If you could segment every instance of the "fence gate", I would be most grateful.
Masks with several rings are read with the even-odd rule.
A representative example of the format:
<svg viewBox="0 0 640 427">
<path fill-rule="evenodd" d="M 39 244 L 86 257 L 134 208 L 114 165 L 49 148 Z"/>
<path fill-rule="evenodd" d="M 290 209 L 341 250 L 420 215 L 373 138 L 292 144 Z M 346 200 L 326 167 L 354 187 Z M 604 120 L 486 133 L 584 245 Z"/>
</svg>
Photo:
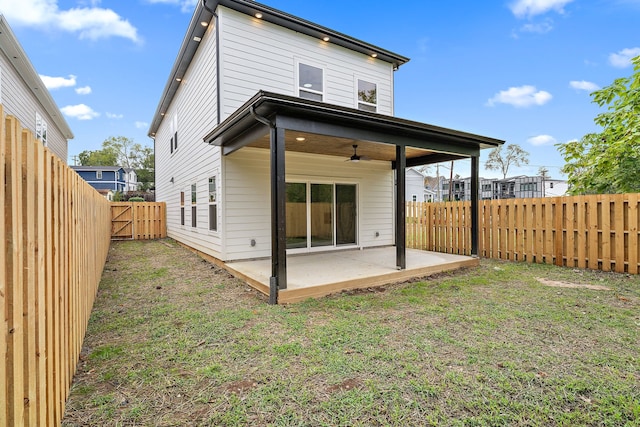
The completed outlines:
<svg viewBox="0 0 640 427">
<path fill-rule="evenodd" d="M 133 240 L 133 208 L 131 203 L 111 203 L 112 221 L 112 231 L 111 240 Z"/>
</svg>

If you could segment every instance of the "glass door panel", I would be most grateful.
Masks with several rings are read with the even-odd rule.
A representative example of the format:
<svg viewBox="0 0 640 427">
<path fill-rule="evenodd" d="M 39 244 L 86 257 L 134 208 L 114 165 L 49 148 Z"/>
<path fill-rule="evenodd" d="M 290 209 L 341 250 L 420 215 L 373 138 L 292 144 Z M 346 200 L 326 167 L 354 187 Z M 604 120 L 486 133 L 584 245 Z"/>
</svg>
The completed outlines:
<svg viewBox="0 0 640 427">
<path fill-rule="evenodd" d="M 311 247 L 330 246 L 334 244 L 333 231 L 334 233 L 333 218 L 333 184 L 311 184 Z"/>
<path fill-rule="evenodd" d="M 356 244 L 356 185 L 336 184 L 336 244 L 339 245 Z"/>
<path fill-rule="evenodd" d="M 307 248 L 307 185 L 304 183 L 286 183 L 286 235 L 287 249 L 302 248 Z"/>
</svg>

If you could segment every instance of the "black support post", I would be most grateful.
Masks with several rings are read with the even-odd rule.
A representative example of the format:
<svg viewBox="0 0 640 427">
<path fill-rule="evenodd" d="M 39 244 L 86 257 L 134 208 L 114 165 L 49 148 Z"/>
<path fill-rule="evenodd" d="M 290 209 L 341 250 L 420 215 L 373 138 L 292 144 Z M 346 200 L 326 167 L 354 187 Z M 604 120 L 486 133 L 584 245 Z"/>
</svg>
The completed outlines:
<svg viewBox="0 0 640 427">
<path fill-rule="evenodd" d="M 405 194 L 406 190 L 405 183 L 406 161 L 406 151 L 404 145 L 396 145 L 396 226 L 395 230 L 396 240 L 396 264 L 398 269 L 402 270 L 406 269 L 406 209 Z"/>
<path fill-rule="evenodd" d="M 270 282 L 270 304 L 277 304 L 277 290 L 287 288 L 286 255 L 286 192 L 285 169 L 285 131 L 281 128 L 275 127 L 271 129 L 270 138 L 271 170 L 271 228 L 272 248 L 271 252 L 272 266 L 272 276 Z"/>
<path fill-rule="evenodd" d="M 471 159 L 471 256 L 477 257 L 479 252 L 478 247 L 479 237 L 478 233 L 479 229 L 479 205 L 478 201 L 479 195 L 479 156 L 472 156 Z"/>
</svg>

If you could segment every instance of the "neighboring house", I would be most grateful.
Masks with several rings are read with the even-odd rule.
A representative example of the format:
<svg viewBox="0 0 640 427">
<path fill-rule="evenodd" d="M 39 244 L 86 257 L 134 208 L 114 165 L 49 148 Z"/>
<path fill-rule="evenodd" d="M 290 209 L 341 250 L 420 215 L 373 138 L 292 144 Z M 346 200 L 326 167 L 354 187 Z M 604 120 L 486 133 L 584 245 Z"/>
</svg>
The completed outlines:
<svg viewBox="0 0 640 427">
<path fill-rule="evenodd" d="M 516 176 L 503 179 L 480 179 L 479 198 L 483 200 L 517 198 L 530 198 L 553 197 L 565 195 L 568 190 L 568 185 L 566 181 L 554 179 L 544 179 L 539 176 Z M 471 178 L 453 179 L 453 194 L 452 200 L 457 201 L 471 200 Z M 447 200 L 449 196 L 449 180 L 443 178 L 441 181 L 441 188 L 443 200 Z"/>
<path fill-rule="evenodd" d="M 124 168 L 125 174 L 125 187 L 124 192 L 130 192 L 137 191 L 138 189 L 137 175 L 135 170 L 132 168 Z"/>
<path fill-rule="evenodd" d="M 64 162 L 67 163 L 68 140 L 73 138 L 73 134 L 59 109 L 10 28 L 4 16 L 0 15 L 0 103 L 3 107 L 5 114 L 15 116 L 24 128 L 29 129 L 38 139 Z"/>
<path fill-rule="evenodd" d="M 396 264 L 400 270 L 406 268 L 405 241 L 405 168 L 470 157 L 473 174 L 477 179 L 480 149 L 497 147 L 503 141 L 394 117 L 394 72 L 409 60 L 405 57 L 259 3 L 246 0 L 207 0 L 197 5 L 148 132 L 155 144 L 156 200 L 167 202 L 167 228 L 169 237 L 224 262 L 262 258 L 271 258 L 270 291 L 275 292 L 287 288 L 287 255 L 354 248 L 396 245 Z M 477 255 L 477 235 L 473 235 L 472 252 Z"/>
<path fill-rule="evenodd" d="M 113 201 L 115 193 L 113 190 L 105 189 L 101 189 L 96 191 L 104 197 L 109 201 Z"/>
<path fill-rule="evenodd" d="M 115 192 L 125 192 L 126 184 L 126 176 L 125 169 L 121 167 L 115 166 L 71 166 L 84 180 L 97 190 L 111 190 Z"/>
<path fill-rule="evenodd" d="M 405 198 L 407 202 L 423 202 L 432 201 L 432 196 L 425 186 L 425 175 L 421 172 L 412 168 L 407 168 L 405 172 L 405 187 L 406 185 Z"/>
</svg>

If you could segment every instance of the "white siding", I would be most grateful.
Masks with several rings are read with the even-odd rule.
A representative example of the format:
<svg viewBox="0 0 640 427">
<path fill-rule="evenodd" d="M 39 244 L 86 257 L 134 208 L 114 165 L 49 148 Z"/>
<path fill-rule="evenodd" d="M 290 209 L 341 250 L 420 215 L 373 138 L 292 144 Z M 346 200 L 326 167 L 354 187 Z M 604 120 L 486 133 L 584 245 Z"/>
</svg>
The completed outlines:
<svg viewBox="0 0 640 427">
<path fill-rule="evenodd" d="M 246 148 L 224 158 L 225 203 L 223 208 L 225 212 L 226 246 L 225 260 L 267 257 L 271 256 L 270 195 L 270 174 L 269 151 L 264 149 Z M 375 161 L 354 163 L 345 162 L 343 158 L 287 152 L 285 161 L 287 181 L 331 182 L 356 184 L 358 189 L 358 245 L 364 247 L 390 245 L 394 244 L 393 209 L 393 187 L 394 175 L 388 163 Z M 255 248 L 250 245 L 252 238 L 257 242 Z"/>
<path fill-rule="evenodd" d="M 391 64 L 364 55 L 269 23 L 223 7 L 219 7 L 221 53 L 222 121 L 260 90 L 270 91 L 286 95 L 298 96 L 298 85 L 296 79 L 296 61 L 323 67 L 325 84 L 323 100 L 328 103 L 347 107 L 356 108 L 357 77 L 377 84 L 378 113 L 393 115 L 393 70 Z"/>
<path fill-rule="evenodd" d="M 0 49 L 0 83 L 2 96 L 1 101 L 6 115 L 14 115 L 20 122 L 22 127 L 30 130 L 35 136 L 36 112 L 47 122 L 47 147 L 67 164 L 67 148 L 68 142 L 47 111 L 41 104 L 28 86 L 16 70 L 11 62 Z M 44 87 L 40 90 L 47 90 Z"/>
<path fill-rule="evenodd" d="M 216 257 L 221 257 L 221 233 L 209 231 L 208 216 L 208 179 L 220 166 L 220 148 L 203 143 L 203 137 L 217 125 L 215 29 L 212 24 L 208 29 L 175 97 L 160 126 L 155 138 L 156 174 L 156 200 L 167 202 L 167 219 L 168 235 L 192 247 Z M 196 228 L 191 228 L 191 186 L 194 182 L 197 187 L 197 199 L 198 215 Z M 169 145 L 173 136 L 172 123 L 177 114 L 178 147 L 172 154 Z M 185 226 L 180 225 L 180 191 L 185 191 Z M 219 203 L 223 203 L 219 195 Z"/>
</svg>

